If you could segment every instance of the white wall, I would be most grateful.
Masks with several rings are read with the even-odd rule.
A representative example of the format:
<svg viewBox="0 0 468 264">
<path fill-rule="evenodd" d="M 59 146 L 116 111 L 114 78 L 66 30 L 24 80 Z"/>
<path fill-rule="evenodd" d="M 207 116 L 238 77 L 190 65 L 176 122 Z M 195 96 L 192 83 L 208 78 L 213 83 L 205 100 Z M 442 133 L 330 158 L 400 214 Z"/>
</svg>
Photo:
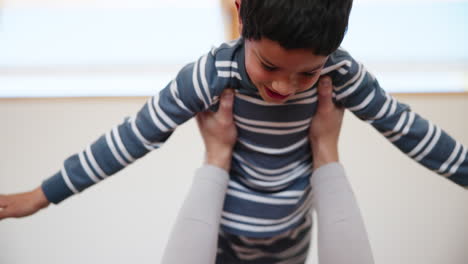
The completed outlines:
<svg viewBox="0 0 468 264">
<path fill-rule="evenodd" d="M 148 155 L 117 175 L 56 206 L 52 206 L 32 217 L 0 221 L 0 264 L 78 263 L 158 263 L 173 220 L 190 183 L 193 171 L 203 160 L 203 147 L 194 122 L 189 122 L 179 128 L 163 148 Z M 421 167 L 394 148 L 369 126 L 348 114 L 342 132 L 341 155 L 362 209 L 377 263 L 384 264 L 437 264 L 441 263 L 462 264 L 468 263 L 466 247 L 468 240 L 468 193 L 463 189 Z M 80 150 L 114 125 L 121 121 L 124 116 L 135 113 L 144 102 L 143 98 L 113 99 L 54 99 L 0 100 L 0 194 L 25 191 L 33 188 L 59 168 L 63 159 Z M 468 132 L 468 95 L 426 96 L 398 96 L 401 101 L 409 103 L 418 112 L 439 125 L 468 147 Z M 314 248 L 309 263 L 317 263 Z"/>
</svg>

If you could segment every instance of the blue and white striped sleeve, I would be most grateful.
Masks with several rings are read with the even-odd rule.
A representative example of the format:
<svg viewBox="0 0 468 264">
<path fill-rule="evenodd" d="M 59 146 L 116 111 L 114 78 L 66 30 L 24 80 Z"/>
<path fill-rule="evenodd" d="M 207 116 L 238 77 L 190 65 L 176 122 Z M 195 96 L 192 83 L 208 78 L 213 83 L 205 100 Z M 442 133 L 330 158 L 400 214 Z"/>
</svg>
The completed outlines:
<svg viewBox="0 0 468 264">
<path fill-rule="evenodd" d="M 151 98 L 146 103 L 134 117 L 128 118 L 97 139 L 94 143 L 90 144 L 82 151 L 66 159 L 61 169 L 54 175 L 43 182 L 42 188 L 48 200 L 54 203 L 58 203 L 70 196 L 80 192 L 94 184 L 119 171 L 150 151 L 159 148 L 169 137 L 177 126 L 185 122 L 197 113 L 206 109 L 210 106 L 222 90 L 216 76 L 214 58 L 211 54 L 207 54 L 195 62 L 187 65 L 178 73 L 177 77 L 164 88 L 158 95 Z"/>
<path fill-rule="evenodd" d="M 439 127 L 411 111 L 410 107 L 399 102 L 380 87 L 377 80 L 367 71 L 363 65 L 357 62 L 343 50 L 338 50 L 330 69 L 337 70 L 331 73 L 335 87 L 336 100 L 339 101 L 359 118 L 369 123 L 391 142 L 410 157 L 424 166 L 464 187 L 468 187 L 468 165 L 467 148 L 451 137 Z"/>
</svg>

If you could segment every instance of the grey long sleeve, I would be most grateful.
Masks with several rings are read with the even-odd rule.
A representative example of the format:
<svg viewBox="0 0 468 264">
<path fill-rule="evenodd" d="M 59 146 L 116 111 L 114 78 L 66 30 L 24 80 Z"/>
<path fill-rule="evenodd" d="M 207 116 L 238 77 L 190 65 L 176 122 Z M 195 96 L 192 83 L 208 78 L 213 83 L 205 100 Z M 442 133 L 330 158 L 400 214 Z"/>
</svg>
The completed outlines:
<svg viewBox="0 0 468 264">
<path fill-rule="evenodd" d="M 318 251 L 320 264 L 370 264 L 374 263 L 371 249 L 366 230 L 356 201 L 342 166 L 338 163 L 332 163 L 323 166 L 316 170 L 311 179 L 312 185 L 315 190 L 315 202 L 318 218 Z M 177 263 L 188 263 L 201 264 L 214 263 L 216 256 L 218 231 L 221 212 L 228 181 L 228 174 L 223 170 L 213 166 L 205 165 L 197 171 L 191 188 L 179 213 L 164 254 L 162 264 Z"/>
<path fill-rule="evenodd" d="M 318 251 L 320 264 L 369 264 L 374 263 L 372 252 L 362 217 L 353 192 L 346 176 L 343 166 L 338 163 L 331 163 L 318 168 L 311 177 L 311 183 L 314 190 L 314 201 L 317 212 L 318 222 Z"/>
<path fill-rule="evenodd" d="M 209 165 L 205 165 L 197 170 L 193 183 L 176 220 L 163 256 L 162 264 L 186 263 L 199 264 L 207 264 L 215 262 L 217 247 L 217 241 L 222 210 L 229 177 L 227 172 L 217 167 Z"/>
</svg>

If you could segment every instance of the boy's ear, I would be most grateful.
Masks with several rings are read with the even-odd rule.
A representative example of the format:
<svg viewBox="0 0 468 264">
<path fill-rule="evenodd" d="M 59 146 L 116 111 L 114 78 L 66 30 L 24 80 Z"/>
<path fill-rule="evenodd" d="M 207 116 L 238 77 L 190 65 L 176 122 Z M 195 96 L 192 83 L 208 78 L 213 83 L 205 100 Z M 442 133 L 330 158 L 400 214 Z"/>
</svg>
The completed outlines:
<svg viewBox="0 0 468 264">
<path fill-rule="evenodd" d="M 235 5 L 237 10 L 238 20 L 238 30 L 240 35 L 242 35 L 242 32 L 243 22 L 240 16 L 240 10 L 241 0 L 235 0 Z"/>
</svg>

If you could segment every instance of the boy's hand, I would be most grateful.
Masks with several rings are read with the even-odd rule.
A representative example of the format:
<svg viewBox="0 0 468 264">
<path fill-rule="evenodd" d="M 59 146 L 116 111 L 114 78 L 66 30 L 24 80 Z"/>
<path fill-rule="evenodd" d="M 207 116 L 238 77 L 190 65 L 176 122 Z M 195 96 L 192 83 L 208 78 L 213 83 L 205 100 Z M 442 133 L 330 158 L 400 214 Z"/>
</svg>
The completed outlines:
<svg viewBox="0 0 468 264">
<path fill-rule="evenodd" d="M 338 155 L 338 142 L 344 111 L 344 109 L 338 107 L 333 103 L 332 98 L 333 87 L 331 78 L 328 76 L 324 76 L 320 78 L 318 85 L 318 105 L 317 110 L 313 118 L 309 132 L 310 139 L 314 163 L 314 169 L 331 162 L 336 162 L 339 160 Z"/>
<path fill-rule="evenodd" d="M 232 154 L 232 150 L 237 138 L 237 132 L 233 118 L 233 114 L 232 112 L 233 108 L 234 92 L 232 89 L 226 89 L 220 97 L 220 104 L 217 112 L 215 113 L 207 111 L 197 114 L 196 118 L 206 149 L 206 163 L 216 166 L 229 171 Z"/>
<path fill-rule="evenodd" d="M 0 195 L 0 220 L 7 218 L 13 217 L 17 218 L 31 215 L 44 208 L 48 206 L 50 203 L 45 196 L 40 186 L 32 191 L 24 193 L 15 194 L 7 195 Z"/>
</svg>

